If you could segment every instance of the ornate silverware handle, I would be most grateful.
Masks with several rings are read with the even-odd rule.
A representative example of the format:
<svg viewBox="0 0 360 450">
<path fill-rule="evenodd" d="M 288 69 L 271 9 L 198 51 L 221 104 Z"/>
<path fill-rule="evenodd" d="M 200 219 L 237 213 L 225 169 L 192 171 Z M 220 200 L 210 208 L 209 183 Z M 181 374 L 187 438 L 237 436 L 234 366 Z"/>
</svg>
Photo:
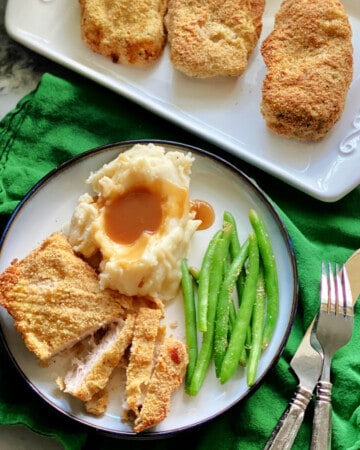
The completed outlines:
<svg viewBox="0 0 360 450">
<path fill-rule="evenodd" d="M 311 450 L 331 450 L 331 432 L 332 434 L 331 417 L 332 410 L 331 403 L 331 397 L 332 383 L 325 381 L 319 381 L 316 390 L 316 399 L 314 412 L 313 427 L 311 446 Z"/>
<path fill-rule="evenodd" d="M 299 429 L 303 421 L 306 408 L 312 396 L 312 392 L 300 386 L 299 385 L 293 398 L 282 415 L 272 433 L 264 449 L 265 450 L 287 450 L 291 448 L 296 437 Z"/>
</svg>

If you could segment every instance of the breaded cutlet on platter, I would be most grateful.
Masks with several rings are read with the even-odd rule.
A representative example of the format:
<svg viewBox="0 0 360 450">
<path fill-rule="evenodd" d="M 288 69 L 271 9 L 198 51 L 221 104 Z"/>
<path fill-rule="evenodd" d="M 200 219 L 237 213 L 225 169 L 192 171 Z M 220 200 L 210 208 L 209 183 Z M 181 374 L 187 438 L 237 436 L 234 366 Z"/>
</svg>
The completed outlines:
<svg viewBox="0 0 360 450">
<path fill-rule="evenodd" d="M 166 9 L 167 0 L 79 0 L 81 8 L 81 26 L 82 38 L 93 51 L 111 59 L 114 63 L 127 64 L 137 66 L 147 66 L 158 60 L 162 53 L 166 40 L 163 20 Z"/>
<path fill-rule="evenodd" d="M 276 16 L 273 30 L 262 43 L 261 51 L 267 70 L 262 89 L 261 111 L 268 127 L 275 134 L 304 141 L 316 141 L 324 137 L 339 119 L 343 112 L 349 87 L 353 76 L 353 60 L 352 31 L 347 15 L 341 2 L 337 0 L 284 0 Z"/>
<path fill-rule="evenodd" d="M 191 77 L 204 78 L 219 76 L 240 76 L 246 69 L 249 57 L 257 44 L 262 30 L 262 20 L 265 4 L 265 0 L 169 0 L 168 9 L 165 20 L 170 48 L 170 57 L 173 67 Z"/>
</svg>

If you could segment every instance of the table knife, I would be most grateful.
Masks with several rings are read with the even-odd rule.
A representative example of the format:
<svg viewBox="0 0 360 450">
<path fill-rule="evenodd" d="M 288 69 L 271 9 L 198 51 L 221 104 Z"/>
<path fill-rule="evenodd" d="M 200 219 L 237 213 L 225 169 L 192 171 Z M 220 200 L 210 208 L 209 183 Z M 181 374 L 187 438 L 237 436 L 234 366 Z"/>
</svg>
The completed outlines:
<svg viewBox="0 0 360 450">
<path fill-rule="evenodd" d="M 311 343 L 313 326 L 315 322 L 315 318 L 312 323 L 308 328 L 303 338 L 301 343 L 291 361 L 290 365 L 298 379 L 299 383 L 296 391 L 292 399 L 288 405 L 273 431 L 264 449 L 265 450 L 286 450 L 291 448 L 304 418 L 306 408 L 312 398 L 313 392 L 321 373 L 323 362 L 323 354 L 313 348 Z"/>
<path fill-rule="evenodd" d="M 353 298 L 354 303 L 356 302 L 360 294 L 360 248 L 347 260 L 345 264 L 348 276 Z"/>
</svg>

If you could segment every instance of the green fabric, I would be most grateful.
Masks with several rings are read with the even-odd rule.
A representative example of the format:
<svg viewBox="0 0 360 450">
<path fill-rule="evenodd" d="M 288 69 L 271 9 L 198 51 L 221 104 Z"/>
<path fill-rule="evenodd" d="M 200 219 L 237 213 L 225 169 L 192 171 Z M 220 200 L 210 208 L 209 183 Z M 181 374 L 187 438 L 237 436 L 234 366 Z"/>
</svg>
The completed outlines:
<svg viewBox="0 0 360 450">
<path fill-rule="evenodd" d="M 167 450 L 183 447 L 186 439 L 194 450 L 262 449 L 277 421 L 294 393 L 297 382 L 289 367 L 289 362 L 318 307 L 319 268 L 322 258 L 342 264 L 360 245 L 360 188 L 355 189 L 342 200 L 329 204 L 313 199 L 267 174 L 238 160 L 238 165 L 269 195 L 284 220 L 293 242 L 298 264 L 299 282 L 299 305 L 291 334 L 280 360 L 267 376 L 263 385 L 250 397 L 216 419 L 198 428 L 170 438 L 157 441 L 121 441 L 111 438 L 72 421 L 42 401 L 28 386 L 16 370 L 4 348 L 0 346 L 0 419 L 2 424 L 24 424 L 36 431 L 55 438 L 68 450 L 92 449 L 105 450 L 116 448 L 138 450 L 148 448 Z M 69 81 L 45 74 L 38 89 L 24 98 L 0 123 L 0 226 L 4 228 L 10 214 L 27 191 L 45 174 L 74 155 L 100 145 L 132 139 L 146 138 L 175 140 L 208 149 L 216 153 L 222 153 L 219 149 L 115 94 L 87 80 L 75 76 Z M 333 389 L 333 449 L 360 450 L 360 326 L 357 313 L 352 340 L 346 347 L 337 352 L 332 365 Z M 311 431 L 313 407 L 311 403 L 294 446 L 295 450 L 308 448 Z"/>
</svg>

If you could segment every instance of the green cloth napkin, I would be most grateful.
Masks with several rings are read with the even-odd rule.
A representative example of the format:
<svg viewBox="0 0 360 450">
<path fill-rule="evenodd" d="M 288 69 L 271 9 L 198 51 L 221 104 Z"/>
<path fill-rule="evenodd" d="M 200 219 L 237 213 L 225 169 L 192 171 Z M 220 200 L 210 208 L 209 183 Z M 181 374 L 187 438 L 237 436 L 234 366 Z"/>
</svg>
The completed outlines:
<svg viewBox="0 0 360 450">
<path fill-rule="evenodd" d="M 105 450 L 118 448 L 137 450 L 148 448 L 166 450 L 183 447 L 185 442 L 191 442 L 191 448 L 197 450 L 262 449 L 295 390 L 298 383 L 288 364 L 319 305 L 318 289 L 322 258 L 342 264 L 360 245 L 360 187 L 338 202 L 329 204 L 313 199 L 267 174 L 237 159 L 238 166 L 256 181 L 272 200 L 283 218 L 293 242 L 298 264 L 299 284 L 299 303 L 294 325 L 287 344 L 280 359 L 254 394 L 214 420 L 198 428 L 170 438 L 152 441 L 114 439 L 69 419 L 40 399 L 20 376 L 2 345 L 0 349 L 0 424 L 23 424 L 36 431 L 55 438 L 68 450 L 92 449 Z M 45 73 L 36 91 L 27 96 L 0 123 L 0 226 L 4 228 L 10 214 L 27 191 L 45 174 L 74 155 L 101 145 L 125 140 L 142 138 L 175 140 L 204 148 L 222 154 L 219 149 L 115 94 L 85 79 L 75 76 L 69 81 Z M 336 353 L 332 364 L 333 394 L 333 449 L 360 450 L 360 322 L 357 314 L 352 340 L 348 345 Z M 295 444 L 294 449 L 308 448 L 311 434 L 313 405 L 310 404 Z"/>
</svg>

